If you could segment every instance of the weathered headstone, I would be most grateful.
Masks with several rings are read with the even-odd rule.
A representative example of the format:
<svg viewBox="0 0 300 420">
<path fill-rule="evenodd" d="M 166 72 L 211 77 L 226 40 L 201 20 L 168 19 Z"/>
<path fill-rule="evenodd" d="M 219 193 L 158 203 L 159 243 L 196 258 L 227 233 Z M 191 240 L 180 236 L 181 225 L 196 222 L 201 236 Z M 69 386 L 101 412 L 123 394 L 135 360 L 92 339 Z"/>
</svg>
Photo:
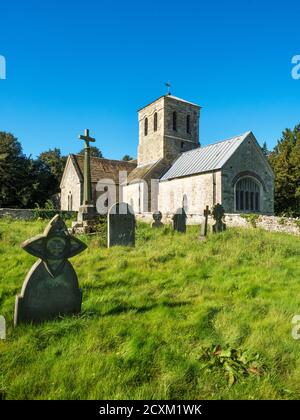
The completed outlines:
<svg viewBox="0 0 300 420">
<path fill-rule="evenodd" d="M 126 203 L 123 202 L 114 204 L 110 209 L 108 213 L 108 247 L 119 245 L 124 246 L 135 246 L 135 229 L 136 225 L 134 213 L 132 208 Z"/>
<path fill-rule="evenodd" d="M 204 215 L 204 221 L 201 225 L 200 234 L 200 239 L 205 239 L 207 235 L 208 225 L 208 217 L 211 213 L 209 209 L 209 205 L 208 207 L 207 205 L 203 213 Z"/>
<path fill-rule="evenodd" d="M 152 216 L 154 220 L 154 222 L 152 222 L 152 228 L 159 228 L 165 225 L 161 222 L 162 218 L 162 213 L 159 211 L 156 212 L 154 212 Z"/>
<path fill-rule="evenodd" d="M 177 231 L 178 232 L 185 233 L 186 231 L 186 222 L 187 216 L 185 211 L 184 208 L 179 208 L 174 215 L 172 219 L 173 221 L 173 229 Z"/>
<path fill-rule="evenodd" d="M 222 232 L 226 230 L 226 225 L 223 221 L 224 215 L 225 215 L 225 211 L 222 205 L 218 203 L 213 207 L 212 212 L 213 217 L 216 222 L 213 226 L 213 232 L 216 233 Z"/>
<path fill-rule="evenodd" d="M 21 294 L 16 297 L 15 314 L 14 323 L 17 325 L 23 322 L 29 323 L 31 322 L 35 323 L 51 319 L 59 316 L 79 313 L 81 309 L 82 293 L 79 288 L 77 276 L 68 258 L 72 257 L 85 250 L 87 246 L 80 240 L 70 235 L 65 224 L 58 214 L 50 222 L 42 235 L 37 236 L 24 242 L 22 246 L 25 251 L 39 258 L 29 272 L 23 284 Z"/>
</svg>

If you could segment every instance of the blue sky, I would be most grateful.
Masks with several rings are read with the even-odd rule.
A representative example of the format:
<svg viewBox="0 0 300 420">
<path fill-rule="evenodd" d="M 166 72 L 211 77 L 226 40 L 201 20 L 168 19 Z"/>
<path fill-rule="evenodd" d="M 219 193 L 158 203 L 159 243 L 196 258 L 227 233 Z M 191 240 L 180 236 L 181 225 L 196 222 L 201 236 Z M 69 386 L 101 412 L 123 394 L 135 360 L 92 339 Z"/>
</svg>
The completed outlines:
<svg viewBox="0 0 300 420">
<path fill-rule="evenodd" d="M 90 129 L 105 157 L 117 159 L 128 153 L 135 157 L 138 140 L 137 109 L 165 93 L 164 81 L 171 80 L 173 94 L 203 106 L 200 124 L 200 142 L 205 144 L 252 130 L 260 142 L 267 141 L 269 147 L 273 147 L 285 127 L 292 127 L 300 122 L 300 81 L 291 78 L 292 56 L 300 54 L 300 2 L 295 0 L 277 1 L 251 1 L 153 0 L 149 2 L 131 0 L 39 1 L 13 1 L 1 3 L 0 16 L 0 55 L 5 56 L 7 64 L 7 80 L 0 80 L 0 131 L 10 131 L 21 141 L 25 153 L 35 156 L 48 148 L 59 147 L 64 154 L 75 153 L 82 147 L 77 137 L 86 127 Z"/>
</svg>

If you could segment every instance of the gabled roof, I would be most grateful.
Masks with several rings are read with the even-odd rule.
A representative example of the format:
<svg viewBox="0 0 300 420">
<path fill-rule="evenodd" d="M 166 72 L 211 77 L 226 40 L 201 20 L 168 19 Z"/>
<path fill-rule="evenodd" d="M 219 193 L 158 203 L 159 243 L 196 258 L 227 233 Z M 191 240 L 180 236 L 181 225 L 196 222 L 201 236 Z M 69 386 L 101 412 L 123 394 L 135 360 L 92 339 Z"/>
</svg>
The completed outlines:
<svg viewBox="0 0 300 420">
<path fill-rule="evenodd" d="M 139 109 L 138 108 L 138 112 L 146 108 L 150 105 L 157 101 L 161 100 L 163 98 L 169 98 L 185 103 L 196 107 L 201 108 L 200 106 L 196 104 L 180 98 L 169 94 L 165 94 L 156 99 L 152 101 L 146 105 Z"/>
<path fill-rule="evenodd" d="M 93 157 L 91 157 L 91 179 L 93 183 L 97 183 L 100 179 L 109 179 L 113 180 L 117 184 L 119 184 L 119 171 L 127 171 L 127 173 L 131 173 L 135 169 L 137 165 L 136 161 L 123 161 L 115 160 Z M 79 155 L 71 154 L 69 156 L 74 166 L 79 178 L 80 182 L 84 181 L 83 180 L 84 166 L 84 155 Z M 67 166 L 66 164 L 65 171 L 66 171 Z M 63 174 L 62 183 L 64 176 Z"/>
<path fill-rule="evenodd" d="M 217 170 L 222 168 L 227 161 L 250 134 L 252 132 L 247 132 L 241 135 L 203 147 L 198 148 L 181 154 L 168 171 L 162 176 L 161 181 L 187 176 L 195 174 Z"/>
</svg>

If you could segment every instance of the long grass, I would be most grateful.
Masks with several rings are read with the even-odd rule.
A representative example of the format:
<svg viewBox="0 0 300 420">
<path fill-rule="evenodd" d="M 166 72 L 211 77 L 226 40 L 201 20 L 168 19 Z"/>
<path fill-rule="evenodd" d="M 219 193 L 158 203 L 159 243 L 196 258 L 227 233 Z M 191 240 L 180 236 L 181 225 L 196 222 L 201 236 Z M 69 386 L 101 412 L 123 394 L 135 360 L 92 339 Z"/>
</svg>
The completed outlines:
<svg viewBox="0 0 300 420">
<path fill-rule="evenodd" d="M 158 231 L 140 223 L 137 230 L 137 243 L 135 248 L 116 247 L 109 249 L 100 246 L 103 241 L 98 237 L 81 237 L 90 246 L 85 252 L 71 260 L 76 270 L 83 293 L 83 307 L 80 316 L 68 317 L 36 326 L 26 325 L 13 329 L 13 315 L 15 296 L 20 290 L 25 276 L 35 259 L 20 249 L 20 242 L 44 230 L 46 222 L 24 222 L 0 220 L 0 313 L 7 319 L 7 340 L 0 340 L 0 398 L 5 399 L 298 399 L 300 395 L 300 341 L 292 339 L 292 317 L 300 312 L 300 238 L 253 229 L 244 230 L 230 229 L 222 234 L 209 236 L 206 242 L 198 241 L 198 227 L 189 227 L 186 235 L 175 233 L 168 227 Z M 233 357 L 236 352 L 249 355 L 249 360 L 256 360 L 250 370 L 243 357 L 238 360 Z M 230 352 L 221 359 L 219 352 Z"/>
</svg>

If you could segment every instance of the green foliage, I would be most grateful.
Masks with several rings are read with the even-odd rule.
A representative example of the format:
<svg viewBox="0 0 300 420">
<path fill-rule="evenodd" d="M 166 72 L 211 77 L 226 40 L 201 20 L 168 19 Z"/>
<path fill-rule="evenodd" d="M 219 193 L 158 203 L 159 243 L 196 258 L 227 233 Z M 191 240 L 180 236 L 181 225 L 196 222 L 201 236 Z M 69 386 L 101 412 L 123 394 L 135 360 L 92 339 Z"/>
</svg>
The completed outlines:
<svg viewBox="0 0 300 420">
<path fill-rule="evenodd" d="M 240 378 L 249 375 L 256 375 L 261 376 L 263 373 L 263 368 L 259 354 L 252 355 L 246 350 L 231 348 L 222 349 L 220 345 L 213 345 L 201 348 L 201 353 L 199 359 L 201 363 L 201 367 L 206 371 L 221 370 L 221 373 L 225 374 L 228 380 L 228 385 L 231 386 Z"/>
<path fill-rule="evenodd" d="M 267 143 L 265 142 L 264 141 L 262 148 L 261 148 L 264 155 L 267 157 L 269 156 L 270 152 L 268 149 Z"/>
<path fill-rule="evenodd" d="M 50 150 L 41 154 L 37 159 L 24 156 L 20 142 L 11 134 L 0 131 L 0 176 L 1 180 L 0 193 L 0 207 L 25 208 L 32 208 L 37 203 L 42 206 L 52 195 L 59 192 L 59 183 L 65 162 L 65 158 L 61 156 L 59 149 Z"/>
<path fill-rule="evenodd" d="M 260 216 L 257 214 L 241 214 L 240 216 L 246 220 L 253 228 L 256 228 L 258 223 L 260 219 Z"/>
<path fill-rule="evenodd" d="M 98 147 L 94 146 L 90 146 L 90 155 L 93 157 L 103 158 L 102 152 L 101 151 Z M 84 149 L 85 151 L 84 147 L 78 154 L 80 155 L 84 155 Z"/>
<path fill-rule="evenodd" d="M 77 212 L 71 211 L 63 211 L 55 209 L 53 204 L 51 200 L 47 200 L 45 207 L 46 208 L 41 208 L 36 202 L 36 206 L 33 211 L 35 220 L 51 220 L 56 214 L 60 214 L 61 218 L 65 220 L 75 220 L 77 215 Z"/>
<path fill-rule="evenodd" d="M 134 160 L 134 158 L 127 154 L 128 155 L 123 156 L 122 160 L 125 161 L 130 161 Z"/>
<path fill-rule="evenodd" d="M 279 141 L 273 152 L 270 154 L 269 159 L 276 176 L 275 181 L 275 210 L 276 214 L 284 213 L 292 217 L 296 217 L 300 216 L 300 123 L 293 130 L 287 129 L 283 132 L 282 137 Z"/>
<path fill-rule="evenodd" d="M 20 249 L 20 242 L 44 231 L 47 221 L 24 222 L 0 220 L 0 313 L 8 320 L 7 340 L 0 340 L 0 390 L 3 399 L 260 399 L 299 399 L 300 354 L 298 342 L 291 337 L 292 317 L 299 313 L 300 277 L 300 237 L 247 229 L 229 229 L 221 234 L 209 235 L 205 242 L 198 240 L 199 227 L 188 227 L 186 235 L 178 234 L 167 227 L 153 230 L 148 226 L 138 224 L 136 248 L 115 247 L 108 249 L 100 247 L 98 236 L 80 236 L 89 246 L 85 252 L 71 259 L 83 291 L 82 314 L 38 325 L 26 325 L 13 329 L 13 315 L 15 295 L 20 292 L 25 276 L 36 259 Z M 202 360 L 203 348 L 212 349 L 217 342 L 223 354 L 212 355 L 210 349 L 206 360 Z M 231 367 L 235 383 L 228 387 L 230 376 Z M 229 370 L 224 366 L 227 360 Z"/>
</svg>

